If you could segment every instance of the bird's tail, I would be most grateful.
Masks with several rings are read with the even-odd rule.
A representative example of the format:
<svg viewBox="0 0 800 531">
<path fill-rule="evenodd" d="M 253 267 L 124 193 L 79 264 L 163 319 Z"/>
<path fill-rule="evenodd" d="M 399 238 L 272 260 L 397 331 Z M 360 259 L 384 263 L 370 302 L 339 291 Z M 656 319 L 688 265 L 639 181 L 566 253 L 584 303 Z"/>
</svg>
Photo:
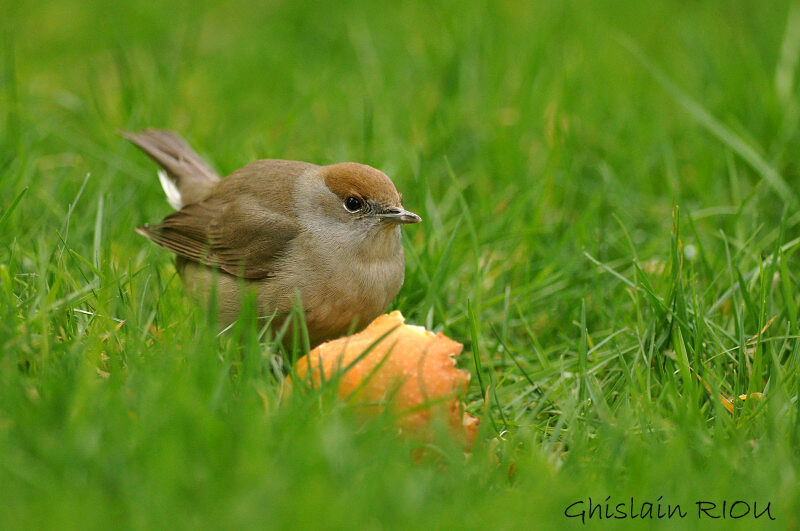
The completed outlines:
<svg viewBox="0 0 800 531">
<path fill-rule="evenodd" d="M 135 133 L 121 132 L 120 134 L 130 141 L 150 157 L 163 169 L 158 172 L 159 179 L 169 202 L 177 211 L 187 205 L 201 201 L 207 197 L 214 185 L 220 181 L 220 177 L 189 145 L 186 141 L 172 132 L 161 130 L 150 129 Z"/>
</svg>

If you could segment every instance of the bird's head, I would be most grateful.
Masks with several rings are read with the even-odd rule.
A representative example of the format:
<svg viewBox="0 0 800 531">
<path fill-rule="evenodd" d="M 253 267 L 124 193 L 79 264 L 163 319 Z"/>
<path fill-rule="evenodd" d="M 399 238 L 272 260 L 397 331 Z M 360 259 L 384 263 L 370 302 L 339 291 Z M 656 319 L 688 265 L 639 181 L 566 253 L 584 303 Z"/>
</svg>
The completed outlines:
<svg viewBox="0 0 800 531">
<path fill-rule="evenodd" d="M 332 218 L 360 233 L 371 233 L 388 229 L 396 229 L 403 224 L 420 223 L 421 219 L 418 215 L 403 208 L 401 196 L 392 182 L 383 172 L 366 165 L 350 162 L 345 162 L 322 167 L 322 174 L 325 186 L 330 193 L 326 201 Z"/>
</svg>

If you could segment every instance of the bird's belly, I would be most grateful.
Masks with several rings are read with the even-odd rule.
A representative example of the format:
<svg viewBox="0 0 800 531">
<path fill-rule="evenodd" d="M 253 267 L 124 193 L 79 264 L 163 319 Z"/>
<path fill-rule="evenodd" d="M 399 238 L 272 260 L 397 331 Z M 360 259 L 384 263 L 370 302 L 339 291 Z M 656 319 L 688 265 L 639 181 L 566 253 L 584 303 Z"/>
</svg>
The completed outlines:
<svg viewBox="0 0 800 531">
<path fill-rule="evenodd" d="M 366 264 L 351 263 L 334 268 L 319 269 L 311 273 L 300 291 L 303 308 L 306 312 L 306 322 L 312 343 L 316 343 L 362 329 L 385 310 L 397 294 L 403 282 L 404 264 L 391 261 Z"/>
<path fill-rule="evenodd" d="M 312 345 L 346 334 L 351 330 L 360 330 L 387 308 L 402 286 L 405 260 L 398 259 L 368 263 L 349 263 L 323 267 L 310 264 L 295 269 L 291 272 L 260 280 L 245 280 L 188 260 L 179 260 L 178 267 L 186 291 L 201 303 L 208 303 L 215 288 L 220 328 L 226 327 L 238 318 L 242 302 L 242 290 L 254 290 L 258 300 L 260 313 L 264 316 L 278 315 L 274 322 L 279 326 L 283 321 L 283 316 L 292 311 L 296 304 L 298 293 L 305 314 L 309 337 Z"/>
</svg>

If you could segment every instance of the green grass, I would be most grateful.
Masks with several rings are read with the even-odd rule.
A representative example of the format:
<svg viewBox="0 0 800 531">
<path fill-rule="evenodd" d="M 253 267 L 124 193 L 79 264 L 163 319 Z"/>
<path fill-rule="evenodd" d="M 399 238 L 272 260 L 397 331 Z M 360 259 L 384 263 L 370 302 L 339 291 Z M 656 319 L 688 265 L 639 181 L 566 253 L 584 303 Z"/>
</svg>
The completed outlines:
<svg viewBox="0 0 800 531">
<path fill-rule="evenodd" d="M 800 278 L 800 163 L 800 10 L 783 2 L 446 2 L 274 4 L 188 2 L 157 8 L 149 2 L 12 2 L 0 4 L 0 521 L 4 528 L 57 527 L 395 527 L 548 528 L 581 522 L 565 518 L 564 509 L 575 500 L 597 501 L 682 504 L 686 519 L 646 521 L 656 526 L 800 527 Z M 381 419 L 359 426 L 344 409 L 314 396 L 282 397 L 279 381 L 289 362 L 250 327 L 242 324 L 223 338 L 184 294 L 169 255 L 132 231 L 169 213 L 151 163 L 115 133 L 146 127 L 167 127 L 185 136 L 223 175 L 256 158 L 276 157 L 326 163 L 356 159 L 387 171 L 424 223 L 404 231 L 408 261 L 405 284 L 394 304 L 411 321 L 443 332 L 466 345 L 460 364 L 473 373 L 467 408 L 483 419 L 479 441 L 470 457 L 444 438 L 428 445 L 427 459 L 410 459 L 416 443 L 393 438 Z M 697 520 L 697 500 L 770 502 L 775 519 Z M 763 399 L 732 400 L 732 414 L 721 398 L 763 392 Z"/>
</svg>

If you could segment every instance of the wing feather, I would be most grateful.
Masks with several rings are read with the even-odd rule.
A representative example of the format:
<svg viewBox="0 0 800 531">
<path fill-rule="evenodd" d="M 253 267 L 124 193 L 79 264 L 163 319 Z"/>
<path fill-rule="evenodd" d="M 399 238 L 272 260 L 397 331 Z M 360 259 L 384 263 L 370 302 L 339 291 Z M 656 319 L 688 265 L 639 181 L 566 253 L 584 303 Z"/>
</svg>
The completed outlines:
<svg viewBox="0 0 800 531">
<path fill-rule="evenodd" d="M 295 220 L 278 212 L 267 210 L 248 198 L 240 198 L 230 201 L 218 198 L 210 198 L 201 202 L 189 205 L 165 218 L 160 225 L 139 227 L 138 231 L 156 244 L 173 252 L 178 255 L 209 266 L 218 267 L 230 274 L 249 279 L 266 278 L 273 273 L 275 262 L 285 251 L 288 245 L 301 231 Z"/>
<path fill-rule="evenodd" d="M 265 278 L 274 274 L 277 260 L 286 253 L 291 243 L 302 231 L 292 205 L 292 186 L 296 179 L 317 167 L 307 163 L 278 160 L 261 160 L 248 165 L 222 180 L 208 197 L 198 202 L 188 204 L 178 211 L 168 216 L 158 225 L 139 227 L 137 231 L 158 245 L 184 258 L 213 267 L 217 267 L 230 274 L 249 279 Z"/>
</svg>

